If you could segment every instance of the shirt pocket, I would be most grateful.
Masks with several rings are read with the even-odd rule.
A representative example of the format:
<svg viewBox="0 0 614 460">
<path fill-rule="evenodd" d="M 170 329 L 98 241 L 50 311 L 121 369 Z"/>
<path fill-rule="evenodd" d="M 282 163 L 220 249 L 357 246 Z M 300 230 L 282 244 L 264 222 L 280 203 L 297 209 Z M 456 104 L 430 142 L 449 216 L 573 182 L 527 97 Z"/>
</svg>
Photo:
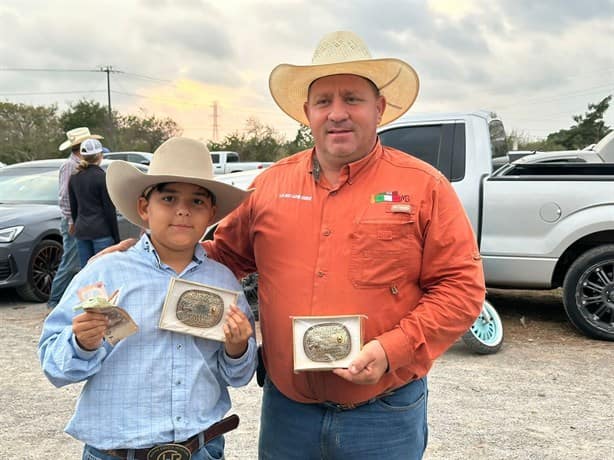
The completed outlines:
<svg viewBox="0 0 614 460">
<path fill-rule="evenodd" d="M 419 276 L 421 266 L 422 250 L 421 240 L 416 233 L 416 223 L 409 215 L 399 219 L 361 221 L 356 224 L 351 235 L 352 242 L 349 269 L 350 279 L 355 288 L 369 288 L 392 287 L 401 279 L 412 280 Z"/>
</svg>

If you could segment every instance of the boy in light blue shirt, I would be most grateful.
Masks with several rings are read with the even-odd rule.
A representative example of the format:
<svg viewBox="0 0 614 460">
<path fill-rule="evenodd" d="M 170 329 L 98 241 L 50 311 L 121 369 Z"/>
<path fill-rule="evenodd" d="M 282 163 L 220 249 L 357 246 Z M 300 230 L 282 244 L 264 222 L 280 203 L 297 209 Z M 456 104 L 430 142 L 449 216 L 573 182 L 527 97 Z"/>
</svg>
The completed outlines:
<svg viewBox="0 0 614 460">
<path fill-rule="evenodd" d="M 256 348 L 254 319 L 242 292 L 236 305 L 232 305 L 223 325 L 225 341 L 220 342 L 160 329 L 158 324 L 171 277 L 197 282 L 230 290 L 241 291 L 240 284 L 226 267 L 208 258 L 198 243 L 208 226 L 225 216 L 248 196 L 248 192 L 214 180 L 210 153 L 202 142 L 183 138 L 171 138 L 155 152 L 147 175 L 125 162 L 114 162 L 107 170 L 107 188 L 116 208 L 130 221 L 149 230 L 134 247 L 125 252 L 114 252 L 93 260 L 74 279 L 58 305 L 45 321 L 38 349 L 42 367 L 49 380 L 58 387 L 77 382 L 86 382 L 66 432 L 85 443 L 83 458 L 90 460 L 157 458 L 197 459 L 223 458 L 224 440 L 219 434 L 229 428 L 217 424 L 231 407 L 227 386 L 243 386 L 251 380 L 256 366 Z M 79 303 L 78 289 L 102 281 L 109 293 L 119 288 L 121 293 L 117 303 L 128 312 L 138 326 L 138 331 L 113 346 L 103 339 L 109 320 L 101 313 L 73 311 L 73 307 Z"/>
</svg>

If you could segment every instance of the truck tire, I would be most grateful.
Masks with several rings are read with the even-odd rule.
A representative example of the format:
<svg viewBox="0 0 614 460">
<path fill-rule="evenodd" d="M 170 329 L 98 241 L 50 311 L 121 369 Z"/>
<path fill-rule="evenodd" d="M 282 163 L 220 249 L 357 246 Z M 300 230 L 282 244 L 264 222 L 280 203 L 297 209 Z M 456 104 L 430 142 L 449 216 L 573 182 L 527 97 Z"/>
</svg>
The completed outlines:
<svg viewBox="0 0 614 460">
<path fill-rule="evenodd" d="M 469 330 L 462 336 L 462 340 L 469 349 L 478 354 L 493 354 L 499 351 L 502 345 L 504 336 L 503 329 L 503 325 L 500 317 L 495 309 L 486 299 L 483 304 L 482 311 Z"/>
<path fill-rule="evenodd" d="M 588 337 L 597 339 L 614 341 L 614 245 L 601 245 L 585 252 L 573 262 L 566 273 L 563 285 L 563 296 L 565 311 L 571 323 Z"/>
</svg>

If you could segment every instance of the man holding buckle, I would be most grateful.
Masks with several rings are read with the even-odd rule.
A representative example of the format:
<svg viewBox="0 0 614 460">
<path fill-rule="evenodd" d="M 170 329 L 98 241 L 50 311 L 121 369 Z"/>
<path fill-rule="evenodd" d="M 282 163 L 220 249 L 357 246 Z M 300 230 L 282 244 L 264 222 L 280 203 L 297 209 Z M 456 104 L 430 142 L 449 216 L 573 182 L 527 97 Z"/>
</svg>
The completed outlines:
<svg viewBox="0 0 614 460">
<path fill-rule="evenodd" d="M 420 83 L 413 68 L 399 59 L 372 59 L 364 42 L 352 32 L 336 32 L 323 37 L 309 66 L 280 65 L 272 71 L 269 82 L 272 96 L 281 109 L 292 118 L 311 127 L 316 147 L 278 161 L 254 180 L 255 192 L 217 227 L 214 241 L 203 243 L 210 257 L 225 263 L 237 276 L 259 271 L 259 298 L 264 360 L 267 374 L 262 405 L 259 452 L 260 459 L 421 459 L 427 443 L 427 374 L 434 361 L 465 332 L 479 314 L 485 293 L 483 273 L 475 236 L 460 202 L 449 182 L 433 167 L 405 153 L 381 145 L 375 129 L 403 115 L 415 101 Z M 346 370 L 293 373 L 292 316 L 364 315 L 364 347 Z"/>
</svg>

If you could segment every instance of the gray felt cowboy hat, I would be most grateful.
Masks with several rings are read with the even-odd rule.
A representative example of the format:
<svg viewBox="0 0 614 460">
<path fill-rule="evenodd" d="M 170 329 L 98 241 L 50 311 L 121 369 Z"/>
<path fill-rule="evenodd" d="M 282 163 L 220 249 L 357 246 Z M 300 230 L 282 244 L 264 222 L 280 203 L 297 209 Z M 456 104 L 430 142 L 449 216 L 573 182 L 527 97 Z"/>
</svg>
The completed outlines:
<svg viewBox="0 0 614 460">
<path fill-rule="evenodd" d="M 106 175 L 106 182 L 109 195 L 118 210 L 131 222 L 146 229 L 146 224 L 140 217 L 137 210 L 137 201 L 144 191 L 151 186 L 162 183 L 179 182 L 195 184 L 205 188 L 215 195 L 216 201 L 216 208 L 215 221 L 219 220 L 224 217 L 239 205 L 251 192 L 215 180 L 210 152 L 203 142 L 181 137 L 174 137 L 164 142 L 154 153 L 147 173 L 143 173 L 132 164 L 121 160 L 115 161 L 108 167 Z"/>
<path fill-rule="evenodd" d="M 269 77 L 269 86 L 273 99 L 284 112 L 297 121 L 305 125 L 309 124 L 303 110 L 303 104 L 307 100 L 308 88 L 312 82 L 322 77 L 341 74 L 357 75 L 372 81 L 386 99 L 387 103 L 380 125 L 388 123 L 403 115 L 413 104 L 419 92 L 419 80 L 416 71 L 404 61 L 392 58 L 373 59 L 366 45 L 360 37 L 350 31 L 337 31 L 324 36 L 315 50 L 311 65 L 299 66 L 287 64 L 281 64 L 274 68 Z"/>
<path fill-rule="evenodd" d="M 89 128 L 85 127 L 79 127 L 66 132 L 67 139 L 59 146 L 59 150 L 61 151 L 73 146 L 77 145 L 88 139 L 103 139 L 103 137 L 99 135 L 91 134 Z"/>
</svg>

